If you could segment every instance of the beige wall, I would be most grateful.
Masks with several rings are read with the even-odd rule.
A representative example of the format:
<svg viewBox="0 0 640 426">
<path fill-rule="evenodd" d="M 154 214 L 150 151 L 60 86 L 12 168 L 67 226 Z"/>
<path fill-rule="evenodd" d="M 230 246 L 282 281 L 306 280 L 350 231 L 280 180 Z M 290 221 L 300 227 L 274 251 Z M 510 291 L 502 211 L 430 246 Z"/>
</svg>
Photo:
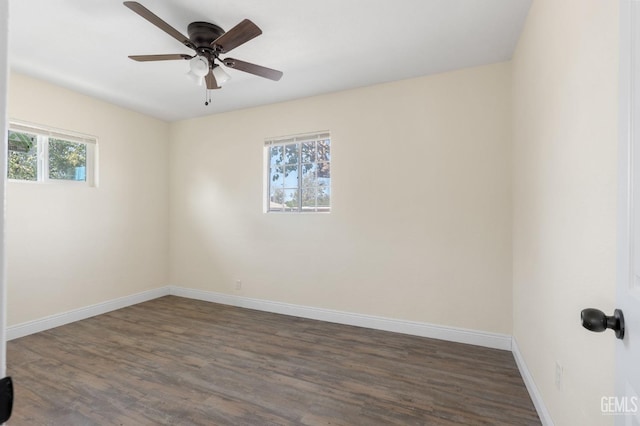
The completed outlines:
<svg viewBox="0 0 640 426">
<path fill-rule="evenodd" d="M 166 285 L 168 273 L 168 156 L 168 124 L 28 77 L 14 74 L 10 78 L 8 111 L 10 118 L 97 136 L 99 141 L 99 188 L 57 184 L 7 183 L 8 324 L 13 325 Z"/>
<path fill-rule="evenodd" d="M 171 266 L 170 283 L 176 285 L 303 305 L 511 334 L 511 216 L 510 149 L 511 123 L 510 64 L 504 63 L 174 123 L 171 127 Z M 329 129 L 332 135 L 332 212 L 328 214 L 263 214 L 263 144 L 264 138 Z M 242 291 L 233 290 L 236 278 L 242 281 Z"/>
<path fill-rule="evenodd" d="M 613 394 L 614 339 L 612 334 L 594 335 L 581 328 L 579 320 L 582 307 L 597 307 L 611 313 L 614 307 L 615 277 L 617 114 L 618 9 L 616 1 L 586 0 L 535 0 L 531 9 L 513 61 L 514 145 L 514 336 L 556 425 L 591 425 L 612 423 L 614 419 L 601 417 L 599 398 Z M 564 390 L 557 390 L 554 380 L 556 359 L 564 366 Z"/>
</svg>

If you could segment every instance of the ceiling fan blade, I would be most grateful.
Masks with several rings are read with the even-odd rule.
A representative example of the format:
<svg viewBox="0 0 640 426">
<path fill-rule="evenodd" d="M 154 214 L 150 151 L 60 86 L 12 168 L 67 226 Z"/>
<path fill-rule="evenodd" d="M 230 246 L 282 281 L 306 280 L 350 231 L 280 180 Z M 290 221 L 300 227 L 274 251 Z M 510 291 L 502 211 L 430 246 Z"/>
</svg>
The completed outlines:
<svg viewBox="0 0 640 426">
<path fill-rule="evenodd" d="M 263 77 L 275 81 L 279 81 L 284 74 L 280 71 L 276 70 L 254 64 L 239 60 L 231 58 L 226 58 L 222 61 L 226 66 L 235 69 Z"/>
<path fill-rule="evenodd" d="M 192 42 L 185 36 L 138 2 L 132 1 L 126 1 L 122 3 L 130 9 L 165 32 L 186 46 L 193 49 L 195 48 Z"/>
<path fill-rule="evenodd" d="M 192 59 L 192 55 L 182 54 L 158 54 L 156 55 L 130 55 L 129 58 L 133 60 L 142 62 L 147 61 L 160 61 L 171 60 Z"/>
<path fill-rule="evenodd" d="M 211 90 L 214 89 L 221 89 L 218 85 L 214 75 L 212 69 L 210 69 L 208 74 L 205 76 L 205 80 L 207 89 Z"/>
<path fill-rule="evenodd" d="M 245 18 L 244 20 L 218 38 L 212 44 L 220 53 L 226 53 L 237 47 L 262 34 L 261 29 L 251 21 Z"/>
</svg>

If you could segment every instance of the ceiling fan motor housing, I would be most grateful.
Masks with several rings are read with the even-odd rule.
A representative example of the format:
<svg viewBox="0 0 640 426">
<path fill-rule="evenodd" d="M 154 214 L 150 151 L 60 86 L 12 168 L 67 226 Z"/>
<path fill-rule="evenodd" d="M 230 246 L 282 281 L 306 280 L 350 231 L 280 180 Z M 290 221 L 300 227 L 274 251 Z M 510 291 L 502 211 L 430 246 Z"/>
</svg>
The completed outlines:
<svg viewBox="0 0 640 426">
<path fill-rule="evenodd" d="M 189 24 L 187 29 L 189 38 L 197 48 L 211 48 L 211 43 L 225 33 L 225 31 L 217 25 L 205 22 L 197 21 Z"/>
</svg>

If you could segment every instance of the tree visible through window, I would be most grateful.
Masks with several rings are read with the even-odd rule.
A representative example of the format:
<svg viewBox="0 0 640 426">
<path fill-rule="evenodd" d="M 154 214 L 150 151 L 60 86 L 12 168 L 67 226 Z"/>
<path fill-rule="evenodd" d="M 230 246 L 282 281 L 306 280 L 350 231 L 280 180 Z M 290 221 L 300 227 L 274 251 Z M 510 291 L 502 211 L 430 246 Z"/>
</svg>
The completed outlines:
<svg viewBox="0 0 640 426">
<path fill-rule="evenodd" d="M 331 182 L 330 166 L 331 162 L 330 137 L 328 133 L 309 135 L 285 138 L 266 142 L 269 165 L 268 170 L 268 212 L 330 212 Z"/>
</svg>

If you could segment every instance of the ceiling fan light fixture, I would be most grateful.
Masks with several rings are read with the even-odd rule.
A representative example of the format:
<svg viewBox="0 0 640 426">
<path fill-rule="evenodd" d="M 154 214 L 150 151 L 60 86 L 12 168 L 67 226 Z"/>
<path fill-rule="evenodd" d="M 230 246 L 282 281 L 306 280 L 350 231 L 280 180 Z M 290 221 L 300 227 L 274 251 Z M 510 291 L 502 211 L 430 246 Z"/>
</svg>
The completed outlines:
<svg viewBox="0 0 640 426">
<path fill-rule="evenodd" d="M 231 79 L 231 76 L 227 73 L 218 65 L 214 65 L 212 71 L 216 81 L 220 87 L 224 84 Z"/>
<path fill-rule="evenodd" d="M 186 76 L 196 84 L 201 87 L 204 83 L 204 77 L 200 76 L 196 74 L 192 71 L 191 70 L 186 73 Z"/>
<path fill-rule="evenodd" d="M 190 67 L 190 72 L 199 77 L 204 78 L 208 74 L 209 70 L 209 64 L 206 58 L 200 56 L 196 56 L 189 61 Z"/>
</svg>

